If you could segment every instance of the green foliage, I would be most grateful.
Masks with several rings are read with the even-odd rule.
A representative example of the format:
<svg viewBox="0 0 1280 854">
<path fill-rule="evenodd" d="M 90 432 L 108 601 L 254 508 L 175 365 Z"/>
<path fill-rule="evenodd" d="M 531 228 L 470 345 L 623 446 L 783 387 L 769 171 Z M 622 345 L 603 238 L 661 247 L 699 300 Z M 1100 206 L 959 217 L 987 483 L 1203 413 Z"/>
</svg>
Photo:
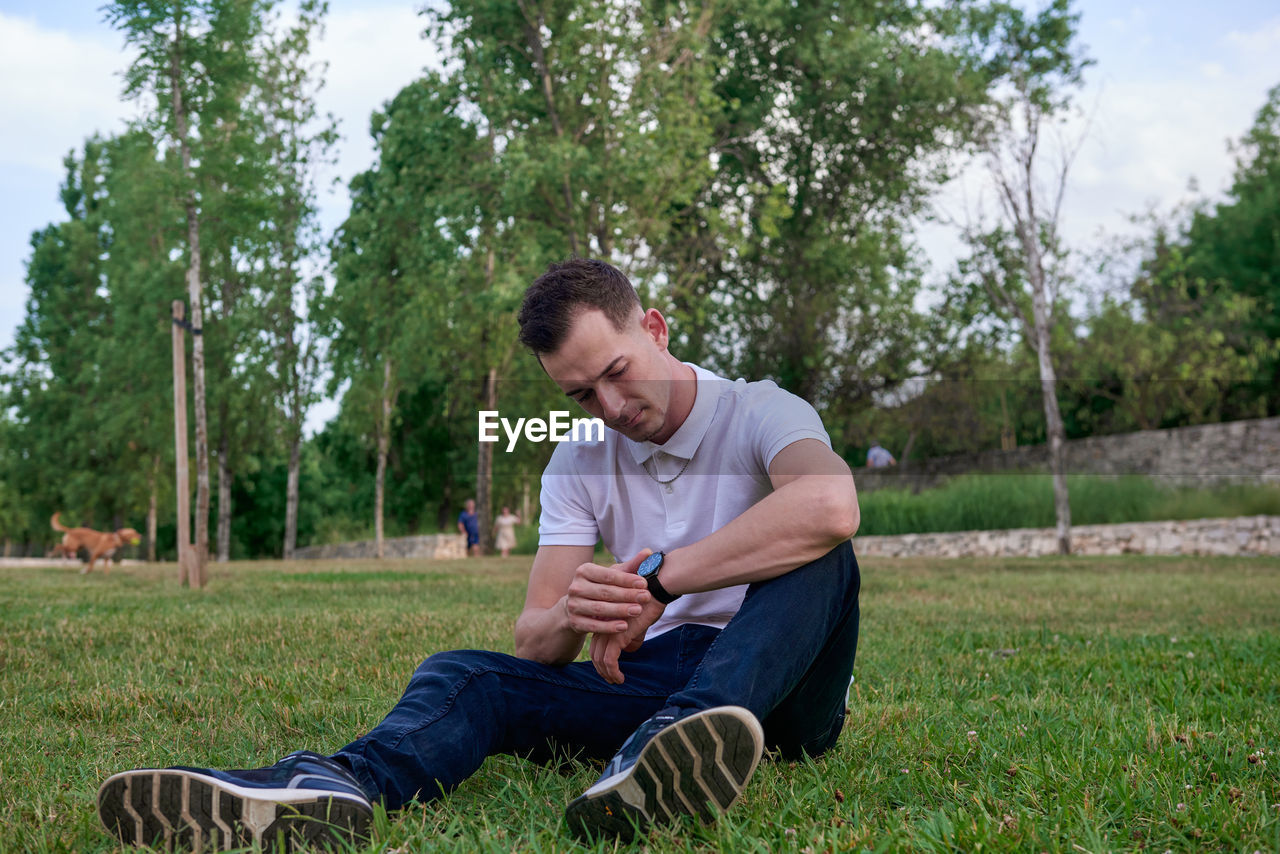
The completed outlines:
<svg viewBox="0 0 1280 854">
<path fill-rule="evenodd" d="M 1177 261 L 1169 259 L 1159 321 L 1137 319 L 1131 306 L 1107 299 L 1089 320 L 1086 336 L 1079 343 L 1079 355 L 1072 361 L 1073 375 L 1068 384 L 1077 396 L 1102 398 L 1108 405 L 1097 412 L 1095 421 L 1080 426 L 1090 434 L 1163 428 L 1231 419 L 1236 389 L 1263 373 L 1280 352 L 1280 342 L 1244 332 L 1259 311 L 1257 301 L 1240 293 L 1225 292 L 1212 296 L 1174 271 Z M 1181 254 L 1174 247 L 1170 256 Z"/>
<path fill-rule="evenodd" d="M 1274 415 L 1280 338 L 1268 325 L 1276 317 L 1275 294 L 1270 291 L 1274 186 L 1279 92 L 1273 91 L 1238 147 L 1237 174 L 1229 203 L 1195 209 L 1184 223 L 1152 217 L 1148 231 L 1135 247 L 1140 260 L 1136 274 L 1125 280 L 1128 297 L 1108 296 L 1072 317 L 1060 288 L 1079 280 L 1058 278 L 1059 291 L 1051 303 L 1050 348 L 1059 378 L 1057 395 L 1068 438 Z M 847 458 L 859 462 L 872 435 L 919 458 L 1044 442 L 1044 426 L 1037 425 L 1036 376 L 1028 338 L 1019 331 L 1032 319 L 1020 246 L 1007 228 L 975 234 L 977 251 L 962 262 L 927 333 L 935 357 L 930 371 L 908 395 L 886 397 L 889 404 L 873 413 L 845 445 Z M 1049 267 L 1050 274 L 1067 274 L 1071 267 Z M 1107 255 L 1103 273 L 1118 260 Z"/>
<path fill-rule="evenodd" d="M 26 277 L 31 293 L 9 357 L 6 409 L 10 413 L 8 475 L 21 519 L 8 532 L 26 544 L 52 541 L 49 517 L 56 511 L 68 512 L 77 522 L 101 528 L 144 527 L 141 521 L 158 466 L 172 459 L 171 388 L 154 365 L 168 366 L 168 305 L 147 299 L 174 269 L 165 255 L 165 239 L 176 223 L 173 209 L 152 195 L 164 182 L 165 166 L 155 158 L 148 135 L 136 131 L 111 140 L 90 139 L 80 158 L 69 154 L 62 194 L 68 220 L 34 233 Z"/>
<path fill-rule="evenodd" d="M 703 203 L 720 213 L 722 236 L 705 234 L 704 241 L 721 245 L 699 255 L 696 282 L 706 282 L 702 298 L 727 307 L 707 326 L 689 331 L 695 350 L 710 353 L 719 364 L 749 378 L 769 377 L 818 406 L 834 435 L 849 442 L 875 391 L 893 387 L 912 372 L 912 362 L 930 359 L 920 340 L 924 319 L 913 309 L 921 274 L 906 228 L 934 185 L 946 178 L 944 150 L 970 139 L 975 111 L 985 100 L 990 78 L 977 55 L 964 45 L 970 25 L 952 9 L 932 9 L 918 4 L 754 3 L 723 17 L 713 35 L 715 61 L 723 67 L 716 90 L 720 100 L 716 179 Z M 677 290 L 672 296 L 678 321 L 692 300 Z"/>
<path fill-rule="evenodd" d="M 470 445 L 472 412 L 484 407 L 484 377 L 494 368 L 503 382 L 502 408 L 545 412 L 551 397 L 533 361 L 514 352 L 512 317 L 522 289 L 548 263 L 572 253 L 604 256 L 632 274 L 644 301 L 672 312 L 675 352 L 743 376 L 772 378 L 817 404 L 837 437 L 854 436 L 874 390 L 894 386 L 922 353 L 914 304 L 920 273 L 905 228 L 945 172 L 941 153 L 967 135 L 992 77 L 990 63 L 969 42 L 985 36 L 965 15 L 901 4 L 873 9 L 834 3 L 796 6 L 741 0 L 721 8 L 645 7 L 557 2 L 535 4 L 459 3 L 427 13 L 430 36 L 451 49 L 459 62 L 406 87 L 373 120 L 379 162 L 352 182 L 353 207 L 333 246 L 337 284 L 323 311 L 334 345 L 334 389 L 346 381 L 347 423 L 373 447 L 380 431 L 404 429 L 397 402 L 416 384 L 437 388 L 456 447 Z M 438 489 L 456 502 L 463 482 L 446 470 Z M 517 479 L 537 470 L 530 458 L 514 465 Z M 516 461 L 498 457 L 498 477 Z"/>
<path fill-rule="evenodd" d="M 1279 834 L 1280 699 L 1274 677 L 1280 592 L 1273 560 L 1132 558 L 865 561 L 860 646 L 845 728 L 835 748 L 817 761 L 762 763 L 739 803 L 710 827 L 686 821 L 654 833 L 642 843 L 651 852 L 884 851 L 1108 851 L 1273 850 Z M 512 649 L 512 620 L 523 600 L 528 558 L 440 562 L 319 562 L 213 565 L 209 587 L 198 595 L 177 587 L 171 566 L 120 569 L 87 579 L 66 571 L 6 569 L 0 580 L 5 632 L 0 637 L 0 695 L 7 699 L 0 725 L 5 785 L 0 788 L 0 850 L 37 852 L 117 850 L 101 828 L 92 803 L 101 780 L 125 768 L 179 764 L 240 768 L 264 764 L 300 747 L 332 752 L 375 725 L 398 698 L 410 673 L 429 653 L 454 648 Z M 599 766 L 577 761 L 551 767 L 499 755 L 446 799 L 385 816 L 366 851 L 615 851 L 616 845 L 577 846 L 565 833 L 563 806 L 595 781 Z"/>
<path fill-rule="evenodd" d="M 252 473 L 276 442 L 277 427 L 292 421 L 299 439 L 304 408 L 314 401 L 315 350 L 299 351 L 305 330 L 293 307 L 301 256 L 315 250 L 313 163 L 332 140 L 332 127 L 303 128 L 315 119 L 305 55 L 325 4 L 305 1 L 298 24 L 280 35 L 266 30 L 273 4 L 256 2 L 144 3 L 130 1 L 111 4 L 103 11 L 139 52 L 126 77 L 125 95 L 145 105 L 135 127 L 113 139 L 87 141 L 83 157 L 69 156 L 61 195 L 68 218 L 33 235 L 27 316 L 9 358 L 13 365 L 7 391 L 16 452 L 9 461 L 25 517 L 19 537 L 36 545 L 52 538 L 47 517 L 58 509 L 99 528 L 145 527 L 142 518 L 152 500 L 171 518 L 173 449 L 170 303 L 188 294 L 182 277 L 194 254 L 188 244 L 193 226 L 202 243 L 204 341 L 214 450 L 229 481 Z"/>
<path fill-rule="evenodd" d="M 859 495 L 861 518 L 859 535 L 887 535 L 955 531 L 1053 527 L 1054 521 L 1053 494 L 1050 476 L 1034 474 L 989 474 L 955 477 L 941 486 L 916 493 L 901 489 L 880 489 Z M 1280 514 L 1280 487 L 1240 483 L 1201 487 L 1167 485 L 1149 477 L 1077 475 L 1068 477 L 1073 525 L 1102 524 Z"/>
<path fill-rule="evenodd" d="M 1134 293 L 1156 325 L 1171 317 L 1204 315 L 1209 331 L 1219 336 L 1219 349 L 1229 347 L 1236 364 L 1231 388 L 1224 390 L 1217 408 L 1227 417 L 1249 417 L 1280 413 L 1280 289 L 1280 236 L 1275 224 L 1280 220 L 1280 86 L 1274 87 L 1257 114 L 1253 125 L 1236 146 L 1236 172 L 1226 201 L 1195 211 L 1183 234 L 1167 237 L 1157 234 Z"/>
</svg>

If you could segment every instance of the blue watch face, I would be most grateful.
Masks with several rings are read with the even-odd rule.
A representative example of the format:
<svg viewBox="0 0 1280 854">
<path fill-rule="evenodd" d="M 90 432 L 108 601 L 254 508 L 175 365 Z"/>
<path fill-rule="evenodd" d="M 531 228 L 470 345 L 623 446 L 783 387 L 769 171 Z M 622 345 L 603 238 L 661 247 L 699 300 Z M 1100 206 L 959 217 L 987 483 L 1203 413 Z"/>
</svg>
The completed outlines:
<svg viewBox="0 0 1280 854">
<path fill-rule="evenodd" d="M 657 572 L 663 563 L 664 555 L 661 551 L 646 557 L 639 566 L 638 571 L 638 575 L 643 578 L 647 578 Z"/>
</svg>

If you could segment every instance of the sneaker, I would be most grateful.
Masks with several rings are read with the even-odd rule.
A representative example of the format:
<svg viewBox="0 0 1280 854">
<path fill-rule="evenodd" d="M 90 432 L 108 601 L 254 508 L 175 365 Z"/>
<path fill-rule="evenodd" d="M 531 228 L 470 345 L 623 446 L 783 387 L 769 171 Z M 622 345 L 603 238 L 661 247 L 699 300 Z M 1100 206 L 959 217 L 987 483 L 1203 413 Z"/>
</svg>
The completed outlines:
<svg viewBox="0 0 1280 854">
<path fill-rule="evenodd" d="M 184 767 L 133 770 L 113 775 L 103 783 L 98 794 L 98 813 L 107 830 L 127 845 L 147 845 L 168 850 L 222 850 L 256 846 L 265 851 L 284 852 L 329 846 L 339 848 L 367 838 L 373 807 L 353 776 L 335 761 L 310 751 L 299 751 L 266 768 L 230 771 Z"/>
<path fill-rule="evenodd" d="M 661 712 L 642 724 L 627 740 L 596 783 L 566 808 L 566 820 L 577 837 L 616 836 L 629 841 L 636 832 L 645 832 L 652 824 L 665 824 L 682 815 L 695 815 L 707 822 L 736 802 L 758 764 L 764 747 L 763 729 L 753 713 L 738 706 L 723 706 L 700 711 Z"/>
</svg>

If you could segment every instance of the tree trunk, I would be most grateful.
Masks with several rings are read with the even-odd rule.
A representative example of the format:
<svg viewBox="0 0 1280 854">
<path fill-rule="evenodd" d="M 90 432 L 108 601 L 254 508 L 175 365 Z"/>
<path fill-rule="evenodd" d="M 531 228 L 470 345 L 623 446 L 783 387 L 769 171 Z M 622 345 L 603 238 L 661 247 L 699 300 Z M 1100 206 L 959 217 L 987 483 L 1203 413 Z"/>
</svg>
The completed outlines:
<svg viewBox="0 0 1280 854">
<path fill-rule="evenodd" d="M 288 560 L 293 559 L 297 541 L 297 522 L 299 499 L 299 479 L 301 431 L 295 428 L 291 442 L 287 481 L 286 514 L 285 535 L 283 549 L 283 559 Z"/>
<path fill-rule="evenodd" d="M 283 560 L 293 560 L 297 544 L 297 522 L 299 498 L 300 447 L 303 433 L 304 405 L 303 376 L 310 376 L 311 347 L 300 348 L 297 341 L 298 319 L 294 312 L 292 302 L 296 285 L 300 278 L 295 272 L 298 262 L 297 236 L 300 219 L 297 197 L 289 195 L 282 224 L 284 269 L 290 283 L 284 309 L 286 321 L 284 333 L 285 346 L 281 350 L 280 376 L 288 383 L 284 396 L 289 418 L 289 458 L 286 489 L 286 512 L 283 548 Z M 298 130 L 297 123 L 290 123 L 290 134 L 296 136 Z"/>
<path fill-rule="evenodd" d="M 1001 449 L 1005 451 L 1011 450 L 1017 447 L 1016 437 L 1016 433 L 1010 421 L 1007 404 L 1006 389 L 1002 383 L 1001 388 L 1001 411 L 1002 415 L 1001 438 Z"/>
<path fill-rule="evenodd" d="M 188 231 L 192 252 L 192 260 L 188 272 L 189 301 L 191 306 L 193 331 L 193 379 L 195 427 L 195 443 L 197 470 L 197 491 L 195 517 L 195 547 L 197 566 L 198 587 L 203 587 L 206 579 L 206 567 L 209 555 L 209 538 L 208 525 L 210 506 L 210 483 L 204 347 L 202 329 L 200 266 L 198 219 L 193 204 L 188 205 Z"/>
<path fill-rule="evenodd" d="M 908 438 L 901 451 L 898 461 L 898 465 L 899 471 L 905 473 L 908 469 L 910 456 L 919 431 L 913 428 L 909 433 Z"/>
<path fill-rule="evenodd" d="M 217 562 L 222 563 L 229 562 L 231 516 L 231 489 L 233 476 L 228 461 L 228 443 L 225 436 L 221 443 L 218 461 L 218 484 L 219 488 L 218 503 L 217 548 Z"/>
<path fill-rule="evenodd" d="M 1070 554 L 1070 505 L 1063 463 L 1064 427 L 1056 395 L 1056 376 L 1051 357 L 1050 309 L 1047 278 L 1044 263 L 1041 219 L 1037 212 L 1036 184 L 1033 167 L 1038 138 L 1033 124 L 1031 141 L 1023 151 L 1020 160 L 1020 183 L 1016 188 L 1008 181 L 999 180 L 1006 202 L 1006 206 L 1023 250 L 1032 314 L 1028 325 L 1024 314 L 1024 330 L 1029 324 L 1037 358 L 1048 442 L 1050 470 L 1053 480 L 1057 543 L 1059 554 Z M 1055 205 L 1049 232 L 1057 232 L 1057 209 Z M 1066 174 L 1064 166 L 1060 187 L 1065 186 Z M 1019 211 L 1019 197 L 1024 207 Z"/>
<path fill-rule="evenodd" d="M 1056 376 L 1050 356 L 1050 334 L 1043 276 L 1038 254 L 1030 256 L 1031 263 L 1032 306 L 1036 349 L 1048 440 L 1050 470 L 1053 478 L 1054 499 L 1058 552 L 1063 555 L 1070 554 L 1070 505 L 1063 463 L 1063 450 L 1065 431 L 1056 395 Z"/>
<path fill-rule="evenodd" d="M 492 551 L 493 542 L 492 521 L 493 517 L 492 508 L 493 443 L 483 442 L 479 444 L 477 462 L 477 484 L 476 491 L 477 519 L 479 527 L 481 553 L 486 554 Z M 496 390 L 497 368 L 490 368 L 486 376 L 484 389 L 482 393 L 485 409 L 492 411 L 496 409 L 497 392 Z"/>
<path fill-rule="evenodd" d="M 457 528 L 450 525 L 454 518 L 453 489 L 453 482 L 451 477 L 446 475 L 441 492 L 441 499 L 438 506 L 437 519 L 437 526 L 439 531 L 452 533 Z"/>
<path fill-rule="evenodd" d="M 381 411 L 377 436 L 377 466 L 375 488 L 375 552 L 378 559 L 384 558 L 384 507 L 385 477 L 389 447 L 389 437 L 391 422 L 391 378 L 392 368 L 390 359 L 385 359 L 384 364 L 384 381 L 380 403 Z"/>
<path fill-rule="evenodd" d="M 197 494 L 195 515 L 194 570 L 194 586 L 201 588 L 205 585 L 209 543 L 208 524 L 210 497 L 208 440 L 202 307 L 201 258 L 199 234 L 199 220 L 191 167 L 191 152 L 179 65 L 182 46 L 182 31 L 180 19 L 176 28 L 174 51 L 171 55 L 172 106 L 184 180 L 187 184 L 184 203 L 189 255 L 186 282 L 193 339 L 193 380 L 197 474 Z"/>
</svg>

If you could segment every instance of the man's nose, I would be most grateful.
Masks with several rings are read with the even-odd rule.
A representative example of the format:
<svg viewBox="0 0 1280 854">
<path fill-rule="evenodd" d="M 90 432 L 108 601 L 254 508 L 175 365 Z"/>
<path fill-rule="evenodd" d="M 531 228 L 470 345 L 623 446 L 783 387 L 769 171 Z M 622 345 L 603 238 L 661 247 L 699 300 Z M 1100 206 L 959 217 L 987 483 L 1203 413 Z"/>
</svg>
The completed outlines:
<svg viewBox="0 0 1280 854">
<path fill-rule="evenodd" d="M 624 396 L 615 388 L 607 384 L 602 384 L 597 391 L 606 421 L 616 421 L 621 415 L 625 402 Z"/>
</svg>

